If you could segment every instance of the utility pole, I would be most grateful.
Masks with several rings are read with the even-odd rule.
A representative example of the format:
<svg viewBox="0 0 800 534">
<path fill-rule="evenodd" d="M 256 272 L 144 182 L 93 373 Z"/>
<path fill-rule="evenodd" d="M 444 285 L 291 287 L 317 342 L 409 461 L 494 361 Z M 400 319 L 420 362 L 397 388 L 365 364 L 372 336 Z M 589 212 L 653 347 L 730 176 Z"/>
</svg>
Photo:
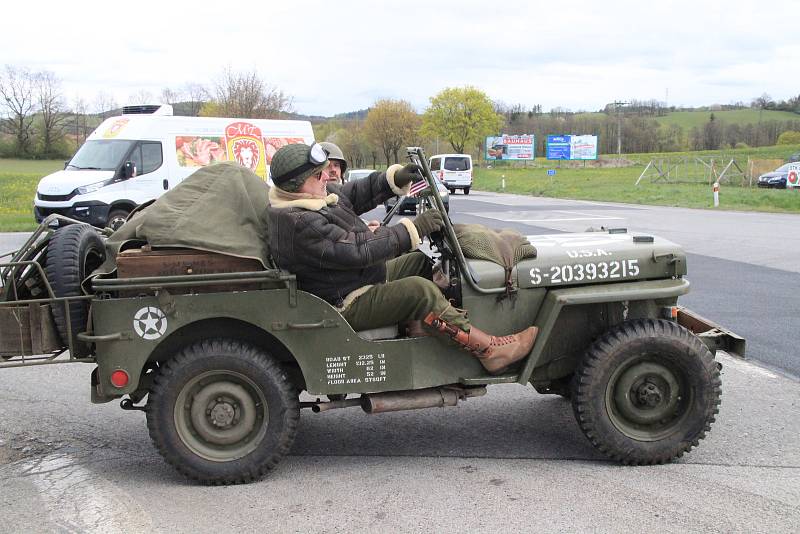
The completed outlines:
<svg viewBox="0 0 800 534">
<path fill-rule="evenodd" d="M 621 120 L 620 107 L 629 103 L 627 102 L 616 101 L 612 103 L 614 104 L 617 117 L 617 149 L 618 157 L 622 156 L 621 155 Z"/>
</svg>

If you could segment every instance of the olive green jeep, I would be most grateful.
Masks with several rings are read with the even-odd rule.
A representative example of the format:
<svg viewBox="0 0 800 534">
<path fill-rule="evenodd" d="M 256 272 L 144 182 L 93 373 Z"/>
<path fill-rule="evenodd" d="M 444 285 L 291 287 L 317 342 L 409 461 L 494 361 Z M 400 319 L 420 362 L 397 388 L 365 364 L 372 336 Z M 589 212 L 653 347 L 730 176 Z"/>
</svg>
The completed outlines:
<svg viewBox="0 0 800 534">
<path fill-rule="evenodd" d="M 520 261 L 509 271 L 494 262 L 466 258 L 447 216 L 443 231 L 431 239 L 431 252 L 445 276 L 445 294 L 459 307 L 468 308 L 473 325 L 500 336 L 535 325 L 541 330 L 530 353 L 519 365 L 498 376 L 488 374 L 479 362 L 444 336 L 403 337 L 395 327 L 356 333 L 331 304 L 297 288 L 294 275 L 274 267 L 235 272 L 182 272 L 156 276 L 118 277 L 86 277 L 103 262 L 103 238 L 89 226 L 52 215 L 6 263 L 2 263 L 3 299 L 0 310 L 0 368 L 79 362 L 92 364 L 91 397 L 96 404 L 121 398 L 122 409 L 145 410 L 149 432 L 157 449 L 181 474 L 211 484 L 245 483 L 265 475 L 291 450 L 301 408 L 317 412 L 355 407 L 371 413 L 450 406 L 486 394 L 488 385 L 513 383 L 570 399 L 579 428 L 595 447 L 614 460 L 632 465 L 665 463 L 686 453 L 703 438 L 718 414 L 721 392 L 720 367 L 714 356 L 716 349 L 744 357 L 745 340 L 678 305 L 678 298 L 689 291 L 684 251 L 668 240 L 618 229 L 572 234 L 528 236 L 538 255 Z M 409 157 L 423 168 L 429 187 L 422 203 L 446 212 L 421 148 L 409 148 Z"/>
</svg>

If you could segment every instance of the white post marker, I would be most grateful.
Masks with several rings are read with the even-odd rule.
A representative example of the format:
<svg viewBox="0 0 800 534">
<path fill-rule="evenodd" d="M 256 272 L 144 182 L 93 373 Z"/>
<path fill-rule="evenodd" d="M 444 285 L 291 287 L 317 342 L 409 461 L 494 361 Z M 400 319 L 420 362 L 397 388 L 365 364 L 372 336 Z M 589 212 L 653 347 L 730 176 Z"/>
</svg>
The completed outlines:
<svg viewBox="0 0 800 534">
<path fill-rule="evenodd" d="M 506 176 L 502 175 L 501 186 L 501 188 L 504 192 L 505 188 L 505 177 Z"/>
<path fill-rule="evenodd" d="M 718 182 L 714 182 L 713 185 L 713 191 L 714 207 L 718 207 L 719 205 L 719 189 L 720 185 Z"/>
</svg>

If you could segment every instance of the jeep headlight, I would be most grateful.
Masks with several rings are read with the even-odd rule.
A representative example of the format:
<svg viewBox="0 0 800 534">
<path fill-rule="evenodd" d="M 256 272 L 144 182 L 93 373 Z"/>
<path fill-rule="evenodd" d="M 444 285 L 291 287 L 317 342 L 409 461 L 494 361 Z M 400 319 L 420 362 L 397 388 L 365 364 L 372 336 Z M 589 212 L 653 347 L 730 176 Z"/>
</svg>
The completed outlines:
<svg viewBox="0 0 800 534">
<path fill-rule="evenodd" d="M 82 195 L 87 194 L 98 190 L 105 186 L 107 182 L 105 181 L 101 181 L 79 187 L 75 189 L 75 194 Z"/>
</svg>

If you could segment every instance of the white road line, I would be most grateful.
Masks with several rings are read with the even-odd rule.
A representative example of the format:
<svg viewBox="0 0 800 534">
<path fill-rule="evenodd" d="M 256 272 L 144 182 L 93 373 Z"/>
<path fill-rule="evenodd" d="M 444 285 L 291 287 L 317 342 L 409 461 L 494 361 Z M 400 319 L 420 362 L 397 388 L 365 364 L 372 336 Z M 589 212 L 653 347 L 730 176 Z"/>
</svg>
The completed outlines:
<svg viewBox="0 0 800 534">
<path fill-rule="evenodd" d="M 532 222 L 540 222 L 544 223 L 549 222 L 566 222 L 573 221 L 596 220 L 624 220 L 624 217 L 600 216 L 594 216 L 571 218 L 558 218 L 536 219 L 517 219 L 482 213 L 468 212 L 467 215 L 496 220 L 500 220 L 510 222 L 519 222 L 523 223 Z"/>
<path fill-rule="evenodd" d="M 508 222 L 564 222 L 573 221 L 596 220 L 624 220 L 620 217 L 583 217 L 581 218 L 563 218 L 541 219 L 521 219 L 511 220 Z"/>
</svg>

